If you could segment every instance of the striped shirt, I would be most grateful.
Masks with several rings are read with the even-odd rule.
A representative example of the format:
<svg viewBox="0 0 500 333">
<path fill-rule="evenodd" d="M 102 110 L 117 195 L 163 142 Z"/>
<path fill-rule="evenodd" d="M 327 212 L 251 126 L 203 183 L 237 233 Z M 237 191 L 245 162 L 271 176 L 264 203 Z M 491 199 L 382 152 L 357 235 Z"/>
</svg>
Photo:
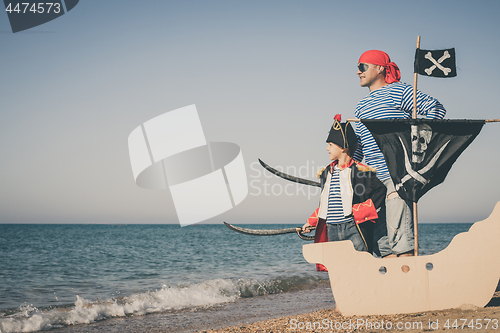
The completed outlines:
<svg viewBox="0 0 500 333">
<path fill-rule="evenodd" d="M 352 221 L 353 219 L 351 214 L 349 217 L 344 217 L 342 201 L 340 189 L 340 180 L 339 173 L 340 169 L 336 166 L 335 166 L 332 173 L 328 199 L 328 209 L 327 214 L 326 223 L 342 223 Z"/>
<path fill-rule="evenodd" d="M 407 84 L 400 82 L 395 82 L 373 91 L 359 102 L 355 110 L 355 116 L 359 119 L 405 119 L 412 118 L 413 108 L 413 87 Z M 365 158 L 365 163 L 377 170 L 377 175 L 380 180 L 391 178 L 383 155 L 371 134 L 364 124 L 358 122 L 355 131 L 358 138 L 358 148 L 354 155 L 354 160 L 361 161 Z M 446 111 L 441 103 L 436 99 L 417 90 L 417 111 L 418 115 L 422 115 L 429 119 L 441 119 L 445 116 Z"/>
</svg>

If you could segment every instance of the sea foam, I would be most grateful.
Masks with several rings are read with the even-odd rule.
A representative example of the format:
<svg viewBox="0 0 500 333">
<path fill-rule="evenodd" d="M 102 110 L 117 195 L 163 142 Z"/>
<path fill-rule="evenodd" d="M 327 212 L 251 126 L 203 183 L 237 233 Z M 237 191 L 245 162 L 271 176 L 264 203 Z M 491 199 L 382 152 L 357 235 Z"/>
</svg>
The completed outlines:
<svg viewBox="0 0 500 333">
<path fill-rule="evenodd" d="M 206 306 L 233 301 L 241 295 L 236 281 L 225 279 L 216 279 L 188 286 L 171 287 L 163 286 L 161 289 L 105 301 L 90 301 L 78 296 L 73 307 L 56 308 L 42 311 L 30 305 L 23 305 L 16 313 L 6 316 L 0 317 L 0 333 L 19 332 L 31 332 L 50 329 L 69 325 L 86 324 L 112 317 L 121 317 L 129 315 L 145 315 L 145 314 L 193 307 Z"/>
<path fill-rule="evenodd" d="M 72 325 L 87 324 L 108 318 L 147 314 L 175 310 L 200 307 L 206 307 L 227 302 L 232 302 L 242 297 L 250 297 L 285 292 L 304 288 L 315 285 L 318 281 L 317 277 L 307 276 L 280 277 L 265 281 L 261 281 L 253 279 L 214 279 L 195 284 L 170 287 L 165 285 L 160 289 L 113 299 L 91 301 L 77 295 L 74 305 L 42 310 L 30 305 L 22 306 L 12 314 L 0 316 L 0 333 L 21 332 L 32 332 Z"/>
</svg>

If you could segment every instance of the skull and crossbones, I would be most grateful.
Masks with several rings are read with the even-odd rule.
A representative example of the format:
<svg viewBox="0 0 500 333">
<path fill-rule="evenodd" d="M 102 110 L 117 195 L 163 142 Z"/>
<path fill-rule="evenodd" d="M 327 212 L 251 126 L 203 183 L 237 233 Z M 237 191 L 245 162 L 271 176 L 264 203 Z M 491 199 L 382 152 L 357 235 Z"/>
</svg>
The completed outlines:
<svg viewBox="0 0 500 333">
<path fill-rule="evenodd" d="M 427 149 L 432 137 L 432 129 L 428 124 L 411 125 L 411 141 L 412 149 L 411 162 L 416 163 L 421 163 L 424 161 Z M 423 176 L 430 170 L 433 168 L 439 158 L 451 140 L 449 140 L 443 145 L 441 147 L 427 164 L 419 170 L 414 170 L 411 163 L 405 146 L 401 137 L 398 137 L 401 143 L 405 154 L 405 168 L 407 173 L 395 187 L 398 191 L 409 179 L 414 179 L 424 185 L 430 181 Z"/>
<path fill-rule="evenodd" d="M 430 52 L 426 53 L 424 57 L 432 62 L 434 64 L 430 67 L 423 70 L 428 74 L 426 75 L 431 75 L 434 70 L 436 67 L 440 69 L 444 74 L 446 76 L 452 71 L 451 69 L 443 66 L 441 64 L 443 61 L 451 57 L 451 56 L 448 51 L 449 50 L 445 50 L 443 54 L 437 61 L 432 57 L 432 53 Z"/>
<path fill-rule="evenodd" d="M 424 160 L 427 147 L 431 139 L 432 135 L 432 130 L 430 126 L 426 124 L 419 125 L 411 125 L 411 133 L 412 155 L 412 163 L 420 163 Z"/>
</svg>

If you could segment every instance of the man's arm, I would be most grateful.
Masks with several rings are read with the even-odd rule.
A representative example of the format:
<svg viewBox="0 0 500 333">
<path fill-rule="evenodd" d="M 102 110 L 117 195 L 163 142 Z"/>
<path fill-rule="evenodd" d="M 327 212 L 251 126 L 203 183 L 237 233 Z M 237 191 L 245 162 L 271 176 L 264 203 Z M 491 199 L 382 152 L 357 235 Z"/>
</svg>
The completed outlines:
<svg viewBox="0 0 500 333">
<path fill-rule="evenodd" d="M 417 111 L 418 115 L 426 116 L 427 119 L 441 119 L 445 117 L 446 111 L 443 105 L 436 99 L 428 95 L 423 93 L 417 89 Z M 413 89 L 411 86 L 407 86 L 403 94 L 403 100 L 402 107 L 406 112 L 413 113 Z"/>
<path fill-rule="evenodd" d="M 363 160 L 364 156 L 362 148 L 363 147 L 361 137 L 361 133 L 359 133 L 360 122 L 356 126 L 355 131 L 358 141 L 358 146 L 356 150 L 353 155 L 354 160 L 360 162 Z"/>
</svg>

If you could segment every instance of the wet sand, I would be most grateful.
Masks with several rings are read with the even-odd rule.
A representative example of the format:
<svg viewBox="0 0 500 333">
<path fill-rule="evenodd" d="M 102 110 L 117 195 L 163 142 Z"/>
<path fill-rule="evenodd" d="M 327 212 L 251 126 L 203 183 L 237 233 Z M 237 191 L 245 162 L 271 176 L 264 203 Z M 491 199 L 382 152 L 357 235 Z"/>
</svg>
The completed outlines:
<svg viewBox="0 0 500 333">
<path fill-rule="evenodd" d="M 258 322 L 249 325 L 241 324 L 221 329 L 199 331 L 206 333 L 233 333 L 260 332 L 264 333 L 291 332 L 390 332 L 398 331 L 415 333 L 420 332 L 500 332 L 500 292 L 496 292 L 493 298 L 485 308 L 479 308 L 471 306 L 465 306 L 459 309 L 454 309 L 407 314 L 371 316 L 355 316 L 347 317 L 343 316 L 333 308 L 313 312 L 299 315 L 291 315 L 275 319 Z"/>
</svg>

